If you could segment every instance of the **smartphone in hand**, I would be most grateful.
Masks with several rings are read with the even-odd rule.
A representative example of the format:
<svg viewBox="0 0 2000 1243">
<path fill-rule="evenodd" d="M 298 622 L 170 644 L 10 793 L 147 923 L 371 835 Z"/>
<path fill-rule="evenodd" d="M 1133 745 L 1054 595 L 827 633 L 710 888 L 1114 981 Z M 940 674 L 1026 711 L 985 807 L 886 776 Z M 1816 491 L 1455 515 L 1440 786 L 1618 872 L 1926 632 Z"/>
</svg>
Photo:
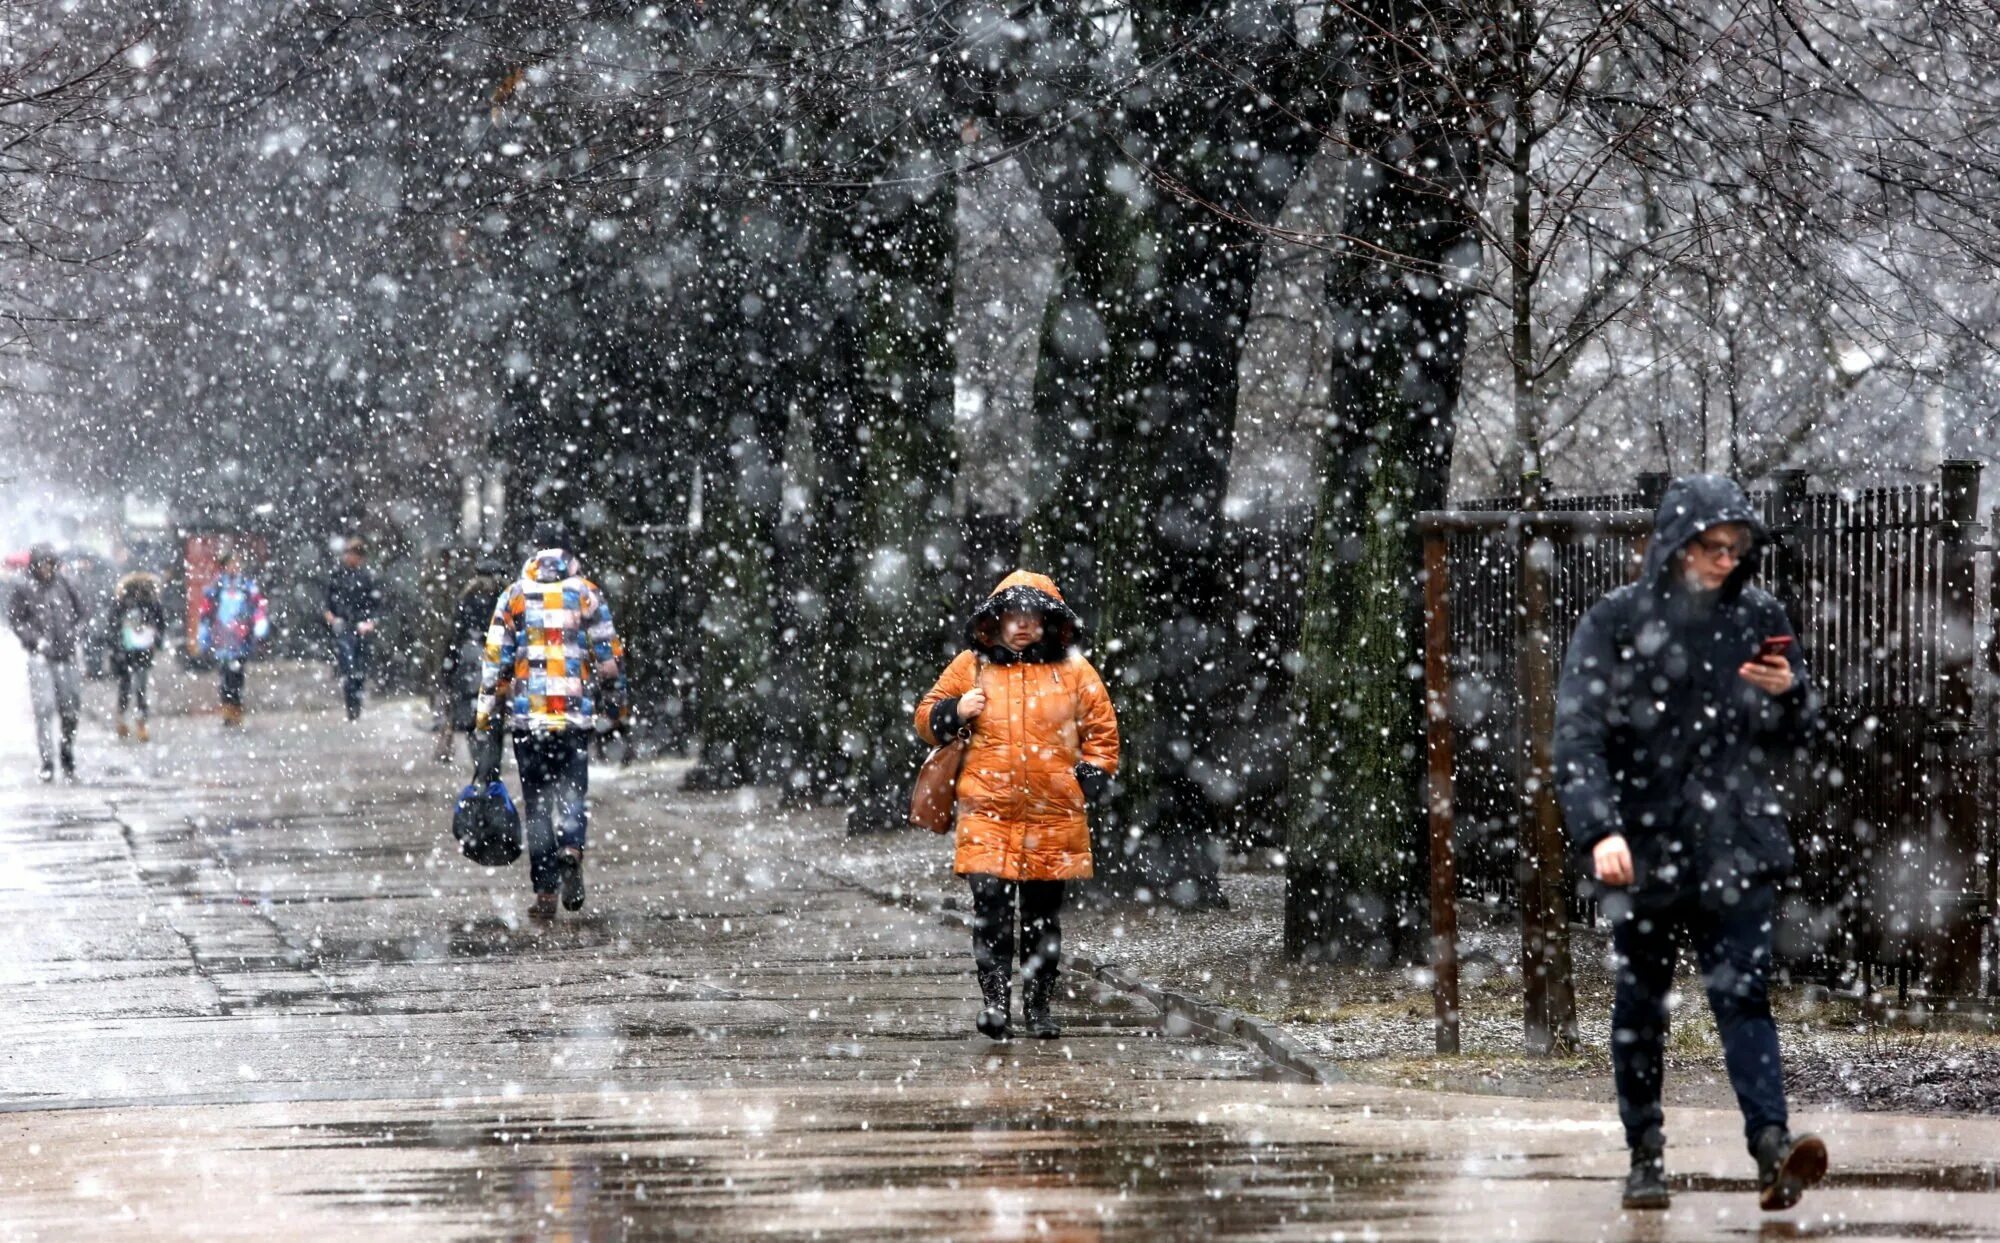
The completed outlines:
<svg viewBox="0 0 2000 1243">
<path fill-rule="evenodd" d="M 1795 641 L 1791 635 L 1769 636 L 1762 640 L 1754 658 L 1759 661 L 1765 661 L 1774 658 L 1783 658 L 1788 657 Z"/>
</svg>

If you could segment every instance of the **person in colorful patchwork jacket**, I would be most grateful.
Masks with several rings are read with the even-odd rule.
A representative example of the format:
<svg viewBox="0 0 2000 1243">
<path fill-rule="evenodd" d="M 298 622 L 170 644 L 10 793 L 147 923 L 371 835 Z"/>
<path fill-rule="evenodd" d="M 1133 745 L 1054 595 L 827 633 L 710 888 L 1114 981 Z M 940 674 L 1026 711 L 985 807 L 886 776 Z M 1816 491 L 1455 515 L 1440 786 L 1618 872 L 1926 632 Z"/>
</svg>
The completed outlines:
<svg viewBox="0 0 2000 1243">
<path fill-rule="evenodd" d="M 558 892 L 564 909 L 579 910 L 584 900 L 582 865 L 586 846 L 589 746 L 595 732 L 612 728 L 626 700 L 622 645 L 601 591 L 583 575 L 569 535 L 557 525 L 545 524 L 535 531 L 537 551 L 499 598 L 492 613 L 482 660 L 475 722 L 477 785 L 497 780 L 500 766 L 499 730 L 511 731 L 522 788 L 534 902 L 528 914 L 541 922 L 555 918 Z"/>
<path fill-rule="evenodd" d="M 200 650 L 215 661 L 219 674 L 219 698 L 223 725 L 229 729 L 242 725 L 247 663 L 269 631 L 266 597 L 254 579 L 242 573 L 235 553 L 224 551 L 219 560 L 220 575 L 204 589 L 200 602 L 197 641 Z"/>
</svg>

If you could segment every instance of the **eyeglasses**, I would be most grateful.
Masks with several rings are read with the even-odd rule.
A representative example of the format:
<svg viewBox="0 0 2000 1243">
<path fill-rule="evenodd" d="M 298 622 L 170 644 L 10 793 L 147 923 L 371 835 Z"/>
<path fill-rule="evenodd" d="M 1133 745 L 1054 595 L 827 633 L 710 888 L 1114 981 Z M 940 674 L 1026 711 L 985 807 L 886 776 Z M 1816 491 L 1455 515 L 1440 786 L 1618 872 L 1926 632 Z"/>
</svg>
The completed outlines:
<svg viewBox="0 0 2000 1243">
<path fill-rule="evenodd" d="M 1718 560 L 1726 557 L 1732 562 L 1740 563 L 1751 551 L 1751 543 L 1747 540 L 1712 539 L 1704 536 L 1697 538 L 1691 542 L 1710 558 Z"/>
</svg>

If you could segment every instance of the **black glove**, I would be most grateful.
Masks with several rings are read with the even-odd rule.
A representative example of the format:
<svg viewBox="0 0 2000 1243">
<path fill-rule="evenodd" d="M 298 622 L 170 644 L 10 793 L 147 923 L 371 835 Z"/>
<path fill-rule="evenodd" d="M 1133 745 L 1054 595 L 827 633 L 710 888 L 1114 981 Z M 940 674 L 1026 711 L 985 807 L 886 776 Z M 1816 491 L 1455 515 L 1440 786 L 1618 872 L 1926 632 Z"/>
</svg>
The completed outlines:
<svg viewBox="0 0 2000 1243">
<path fill-rule="evenodd" d="M 1074 768 L 1074 774 L 1088 802 L 1095 803 L 1100 802 L 1112 783 L 1110 775 L 1093 765 L 1080 761 Z"/>
<path fill-rule="evenodd" d="M 483 734 L 475 736 L 475 766 L 473 783 L 482 790 L 500 779 L 502 761 L 501 740 L 497 730 L 489 730 Z"/>
</svg>

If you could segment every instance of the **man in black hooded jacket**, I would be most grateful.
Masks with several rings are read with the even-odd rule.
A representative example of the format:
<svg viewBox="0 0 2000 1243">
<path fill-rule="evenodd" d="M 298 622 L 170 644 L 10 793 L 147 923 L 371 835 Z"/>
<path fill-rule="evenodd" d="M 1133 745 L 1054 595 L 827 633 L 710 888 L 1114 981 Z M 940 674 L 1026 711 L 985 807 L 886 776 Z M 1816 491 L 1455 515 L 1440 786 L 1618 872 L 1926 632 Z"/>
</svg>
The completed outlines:
<svg viewBox="0 0 2000 1243">
<path fill-rule="evenodd" d="M 341 679 L 345 712 L 350 721 L 359 719 L 363 706 L 366 681 L 372 659 L 372 645 L 384 596 L 376 577 L 366 566 L 367 547 L 359 538 L 347 541 L 340 563 L 328 578 L 322 615 L 331 633 L 335 665 Z"/>
<path fill-rule="evenodd" d="M 1826 1148 L 1817 1137 L 1789 1134 L 1778 1039 L 1766 991 L 1779 882 L 1793 870 L 1794 858 L 1779 797 L 1785 770 L 1802 752 L 1812 720 L 1811 692 L 1784 609 L 1751 582 L 1767 535 L 1762 522 L 1736 483 L 1715 475 L 1677 479 L 1665 493 L 1638 581 L 1611 593 L 1584 615 L 1567 653 L 1558 697 L 1555 760 L 1560 799 L 1572 843 L 1586 854 L 1611 921 L 1617 970 L 1612 1020 L 1614 1078 L 1631 1161 L 1623 1202 L 1627 1208 L 1666 1208 L 1661 1097 L 1663 1047 L 1677 942 L 1689 943 L 1697 959 L 1759 1174 L 1760 1203 L 1767 1210 L 1789 1207 L 1826 1171 Z"/>
</svg>

